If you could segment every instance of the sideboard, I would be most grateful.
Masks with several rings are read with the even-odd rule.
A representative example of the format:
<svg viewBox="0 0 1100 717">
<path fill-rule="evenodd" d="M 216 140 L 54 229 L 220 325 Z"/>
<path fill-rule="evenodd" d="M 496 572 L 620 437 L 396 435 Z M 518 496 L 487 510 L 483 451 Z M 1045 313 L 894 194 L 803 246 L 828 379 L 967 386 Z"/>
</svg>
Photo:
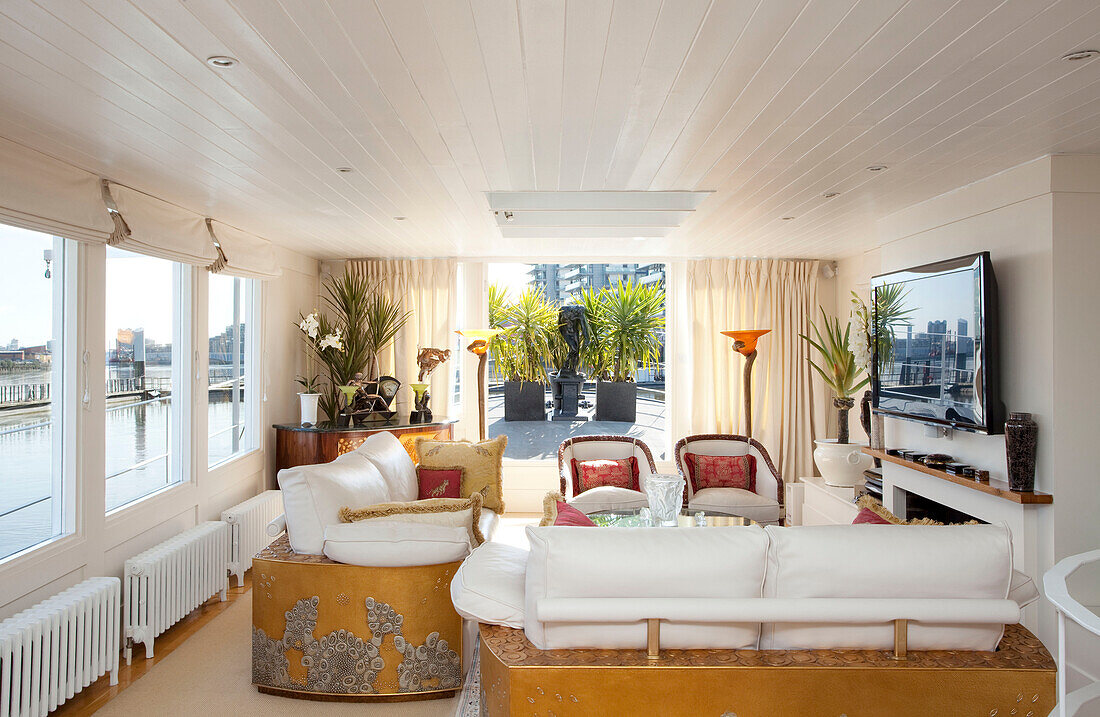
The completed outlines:
<svg viewBox="0 0 1100 717">
<path fill-rule="evenodd" d="M 300 424 L 277 424 L 273 426 L 276 432 L 276 470 L 302 465 L 331 462 L 339 456 L 355 449 L 371 434 L 383 431 L 396 435 L 415 462 L 419 462 L 415 450 L 415 442 L 422 437 L 449 440 L 453 439 L 453 425 L 458 419 L 442 419 L 434 422 L 422 424 L 412 424 L 395 421 L 379 422 L 358 426 L 339 426 L 326 422 L 308 426 Z"/>
</svg>

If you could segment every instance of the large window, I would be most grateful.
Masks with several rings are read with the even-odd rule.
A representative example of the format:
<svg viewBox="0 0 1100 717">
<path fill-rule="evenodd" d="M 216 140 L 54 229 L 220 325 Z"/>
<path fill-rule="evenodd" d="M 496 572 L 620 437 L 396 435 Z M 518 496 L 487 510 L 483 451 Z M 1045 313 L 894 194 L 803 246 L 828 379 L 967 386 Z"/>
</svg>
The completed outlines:
<svg viewBox="0 0 1100 717">
<path fill-rule="evenodd" d="M 488 265 L 490 325 L 504 330 L 492 343 L 487 402 L 487 435 L 509 435 L 506 458 L 552 460 L 562 440 L 571 436 L 590 434 L 620 434 L 633 436 L 645 442 L 659 461 L 667 453 L 664 344 L 665 340 L 664 293 L 666 269 L 663 263 L 536 264 L 496 263 Z M 548 375 L 565 364 L 569 351 L 558 330 L 558 310 L 566 305 L 583 305 L 589 322 L 590 342 L 580 353 L 577 369 L 586 378 L 581 387 L 576 420 L 549 420 L 553 402 Z M 613 388 L 628 387 L 629 396 L 615 401 L 610 397 L 601 411 L 598 379 L 619 381 Z M 641 352 L 647 355 L 647 361 L 628 360 Z"/>
<path fill-rule="evenodd" d="M 105 418 L 106 486 L 106 510 L 111 511 L 185 479 L 187 475 L 188 395 L 187 309 L 190 305 L 190 267 L 109 247 L 106 262 L 106 414 Z"/>
<path fill-rule="evenodd" d="M 0 245 L 5 260 L 0 264 L 0 559 L 59 535 L 66 531 L 62 421 L 64 360 L 62 341 L 65 323 L 65 241 L 39 233 L 0 225 Z"/>
<path fill-rule="evenodd" d="M 255 403 L 254 341 L 255 311 L 255 281 L 214 274 L 209 279 L 208 344 L 208 465 L 213 466 L 255 448 L 253 410 Z"/>
</svg>

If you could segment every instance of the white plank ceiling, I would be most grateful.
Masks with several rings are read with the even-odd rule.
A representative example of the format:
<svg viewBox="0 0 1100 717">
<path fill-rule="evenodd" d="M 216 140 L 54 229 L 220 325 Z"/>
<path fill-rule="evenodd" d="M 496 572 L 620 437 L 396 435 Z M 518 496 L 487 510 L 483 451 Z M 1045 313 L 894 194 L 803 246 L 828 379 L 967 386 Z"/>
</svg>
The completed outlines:
<svg viewBox="0 0 1100 717">
<path fill-rule="evenodd" d="M 527 257 L 623 256 L 847 256 L 872 245 L 875 218 L 1049 152 L 1100 153 L 1100 60 L 1070 62 L 1059 59 L 1071 50 L 1100 49 L 1100 2 L 1083 0 L 0 0 L 0 135 L 105 176 L 318 257 L 405 255 Z M 665 237 L 605 239 L 502 237 L 485 192 L 584 190 L 714 191 Z M 205 62 L 213 54 L 239 58 L 233 69 L 217 70 Z"/>
</svg>

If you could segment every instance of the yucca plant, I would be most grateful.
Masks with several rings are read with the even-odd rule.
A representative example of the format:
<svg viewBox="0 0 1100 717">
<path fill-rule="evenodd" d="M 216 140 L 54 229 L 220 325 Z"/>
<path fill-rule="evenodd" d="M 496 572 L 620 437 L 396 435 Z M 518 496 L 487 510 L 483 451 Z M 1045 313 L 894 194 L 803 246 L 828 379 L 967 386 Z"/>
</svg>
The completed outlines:
<svg viewBox="0 0 1100 717">
<path fill-rule="evenodd" d="M 666 300 L 661 286 L 650 286 L 621 281 L 599 293 L 594 315 L 590 317 L 600 348 L 596 358 L 606 362 L 605 373 L 612 382 L 634 381 L 639 366 L 648 367 L 659 358 L 661 347 L 661 332 L 665 325 L 664 305 Z"/>
<path fill-rule="evenodd" d="M 488 287 L 488 300 L 489 328 L 500 329 L 501 333 L 490 343 L 490 355 L 493 360 L 493 372 L 501 382 L 513 373 L 513 368 L 515 352 L 508 337 L 511 327 L 506 324 L 507 318 L 507 293 L 504 287 L 497 284 L 493 284 Z"/>
<path fill-rule="evenodd" d="M 529 286 L 516 300 L 505 307 L 503 321 L 506 327 L 502 342 L 498 336 L 497 343 L 509 343 L 512 356 L 506 367 L 505 379 L 510 381 L 531 382 L 543 385 L 547 383 L 545 363 L 550 358 L 552 335 L 557 333 L 557 308 L 547 301 L 541 287 Z"/>
<path fill-rule="evenodd" d="M 589 340 L 581 347 L 581 362 L 590 377 L 606 381 L 611 380 L 611 359 L 602 332 L 602 326 L 599 319 L 603 291 L 589 287 L 582 290 L 576 298 L 579 305 L 583 306 L 589 323 L 591 335 Z"/>
<path fill-rule="evenodd" d="M 392 343 L 411 315 L 411 311 L 403 311 L 399 302 L 385 295 L 378 286 L 369 295 L 363 309 L 363 329 L 365 342 L 369 356 L 368 365 L 368 375 L 371 380 L 379 378 L 379 354 Z"/>
<path fill-rule="evenodd" d="M 809 322 L 816 338 L 800 334 L 820 355 L 820 365 L 811 358 L 807 360 L 834 393 L 833 403 L 838 412 L 838 434 L 837 443 L 842 444 L 850 443 L 848 415 L 854 404 L 853 395 L 869 382 L 869 377 L 859 378 L 865 372 L 856 365 L 855 357 L 850 347 L 850 324 L 844 324 L 843 329 L 839 319 L 830 319 L 821 308 L 824 330 L 824 334 L 813 321 Z"/>
</svg>

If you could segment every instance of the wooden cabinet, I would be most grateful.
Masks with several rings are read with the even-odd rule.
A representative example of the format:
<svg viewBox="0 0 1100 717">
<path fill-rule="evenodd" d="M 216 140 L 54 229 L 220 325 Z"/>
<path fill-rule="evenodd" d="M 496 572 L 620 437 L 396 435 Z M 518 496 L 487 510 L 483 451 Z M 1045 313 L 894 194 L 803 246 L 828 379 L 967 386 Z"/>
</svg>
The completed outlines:
<svg viewBox="0 0 1100 717">
<path fill-rule="evenodd" d="M 305 427 L 298 424 L 285 424 L 275 425 L 276 435 L 276 470 L 297 466 L 330 462 L 340 455 L 356 449 L 370 435 L 380 432 L 388 432 L 396 436 L 408 451 L 414 462 L 419 462 L 415 450 L 415 442 L 423 437 L 447 440 L 453 439 L 453 425 L 456 421 L 449 418 L 432 423 L 421 424 L 381 423 L 369 426 L 349 427 L 338 427 L 323 423 L 315 426 Z"/>
</svg>

